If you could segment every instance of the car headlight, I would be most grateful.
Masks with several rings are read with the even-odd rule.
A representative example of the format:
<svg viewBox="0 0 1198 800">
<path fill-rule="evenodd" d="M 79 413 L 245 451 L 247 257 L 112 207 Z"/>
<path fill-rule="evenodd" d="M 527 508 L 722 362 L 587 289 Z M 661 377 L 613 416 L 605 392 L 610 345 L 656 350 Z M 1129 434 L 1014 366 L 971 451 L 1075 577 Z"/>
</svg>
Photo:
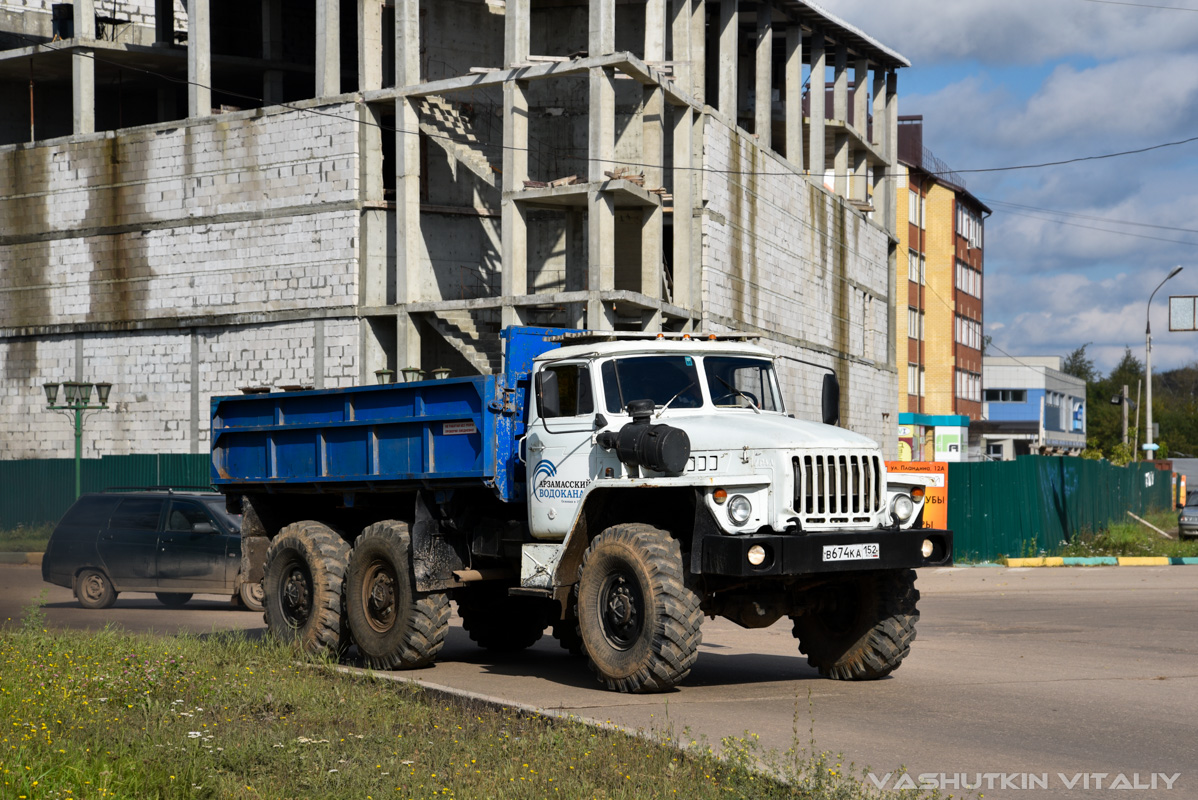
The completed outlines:
<svg viewBox="0 0 1198 800">
<path fill-rule="evenodd" d="M 905 494 L 897 494 L 891 502 L 891 513 L 900 523 L 904 523 L 911 519 L 915 509 L 914 503 L 909 495 Z"/>
<path fill-rule="evenodd" d="M 734 495 L 728 502 L 728 516 L 731 522 L 737 525 L 742 525 L 749 520 L 752 512 L 752 507 L 750 502 L 744 495 Z"/>
</svg>

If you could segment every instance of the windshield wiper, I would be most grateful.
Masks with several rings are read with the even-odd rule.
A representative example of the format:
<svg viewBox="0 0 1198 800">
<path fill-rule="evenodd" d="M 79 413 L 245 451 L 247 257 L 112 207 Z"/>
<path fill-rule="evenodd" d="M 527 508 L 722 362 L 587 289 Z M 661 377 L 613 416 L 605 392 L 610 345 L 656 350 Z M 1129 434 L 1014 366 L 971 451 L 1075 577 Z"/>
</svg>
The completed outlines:
<svg viewBox="0 0 1198 800">
<path fill-rule="evenodd" d="M 695 382 L 693 381 L 684 387 L 666 402 L 656 414 L 655 418 L 659 418 L 670 405 L 680 396 L 691 388 L 695 386 Z"/>
<path fill-rule="evenodd" d="M 721 378 L 717 376 L 712 376 L 727 388 L 733 393 L 745 399 L 754 410 L 758 414 L 762 413 L 761 410 L 753 400 L 751 396 L 744 392 L 737 389 Z"/>
</svg>

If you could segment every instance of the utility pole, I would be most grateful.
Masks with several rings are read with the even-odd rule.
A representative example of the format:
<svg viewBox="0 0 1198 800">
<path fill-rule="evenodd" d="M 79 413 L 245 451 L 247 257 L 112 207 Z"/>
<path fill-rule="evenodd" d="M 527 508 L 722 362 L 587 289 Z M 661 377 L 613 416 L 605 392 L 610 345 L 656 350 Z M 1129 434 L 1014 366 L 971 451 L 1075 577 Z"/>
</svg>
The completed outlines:
<svg viewBox="0 0 1198 800">
<path fill-rule="evenodd" d="M 1128 445 L 1128 408 L 1129 394 L 1128 387 L 1126 384 L 1122 386 L 1122 441 L 1124 445 Z"/>
</svg>

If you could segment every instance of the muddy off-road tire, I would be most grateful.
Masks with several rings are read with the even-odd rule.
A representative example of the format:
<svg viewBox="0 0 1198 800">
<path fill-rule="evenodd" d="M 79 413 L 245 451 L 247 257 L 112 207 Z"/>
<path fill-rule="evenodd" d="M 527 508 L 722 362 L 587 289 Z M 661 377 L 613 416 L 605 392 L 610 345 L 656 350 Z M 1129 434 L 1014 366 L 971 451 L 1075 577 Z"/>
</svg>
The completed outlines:
<svg viewBox="0 0 1198 800">
<path fill-rule="evenodd" d="M 680 544 L 663 531 L 645 524 L 623 524 L 609 528 L 596 537 L 585 553 L 576 590 L 579 631 L 593 671 L 609 689 L 632 693 L 667 691 L 685 678 L 697 659 L 700 642 L 702 615 L 698 596 L 685 584 Z"/>
<path fill-rule="evenodd" d="M 112 583 L 104 573 L 95 569 L 84 569 L 76 578 L 74 589 L 75 596 L 82 607 L 90 609 L 102 609 L 111 607 L 116 601 L 118 594 L 115 590 Z"/>
<path fill-rule="evenodd" d="M 350 555 L 346 580 L 346 614 L 351 633 L 360 653 L 369 667 L 380 669 L 413 669 L 431 664 L 444 645 L 450 614 L 448 599 L 444 593 L 416 593 L 410 558 L 410 537 L 407 523 L 386 520 L 368 526 L 356 539 Z"/>
<path fill-rule="evenodd" d="M 915 577 L 914 569 L 847 575 L 819 590 L 822 595 L 817 609 L 793 618 L 793 634 L 799 641 L 799 650 L 808 657 L 808 664 L 817 669 L 822 676 L 840 680 L 872 680 L 884 677 L 899 667 L 916 636 L 918 590 L 914 589 Z"/>
<path fill-rule="evenodd" d="M 183 606 L 193 597 L 192 593 L 161 593 L 156 593 L 156 598 L 164 605 L 171 608 L 178 608 Z"/>
<path fill-rule="evenodd" d="M 506 586 L 479 586 L 460 590 L 455 597 L 463 628 L 477 645 L 492 652 L 509 653 L 522 651 L 537 642 L 550 622 L 550 604 L 543 599 L 530 597 L 515 597 L 508 595 Z"/>
<path fill-rule="evenodd" d="M 337 532 L 320 522 L 304 521 L 286 526 L 273 538 L 267 551 L 263 582 L 265 609 L 264 618 L 270 633 L 281 640 L 294 642 L 305 652 L 338 656 L 349 646 L 348 630 L 345 625 L 342 604 L 343 582 L 350 548 Z"/>
</svg>

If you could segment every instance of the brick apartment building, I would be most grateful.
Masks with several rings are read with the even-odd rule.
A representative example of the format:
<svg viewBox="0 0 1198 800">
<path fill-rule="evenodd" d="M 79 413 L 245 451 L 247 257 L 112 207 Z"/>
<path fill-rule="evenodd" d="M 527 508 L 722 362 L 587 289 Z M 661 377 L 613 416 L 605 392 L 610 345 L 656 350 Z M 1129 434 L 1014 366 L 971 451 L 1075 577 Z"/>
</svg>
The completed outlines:
<svg viewBox="0 0 1198 800">
<path fill-rule="evenodd" d="M 906 224 L 898 223 L 898 274 L 896 298 L 900 324 L 896 361 L 898 365 L 900 458 L 959 461 L 967 459 L 969 422 L 981 419 L 983 398 L 982 376 L 984 220 L 991 210 L 966 190 L 964 181 L 923 146 L 922 116 L 900 116 L 898 123 L 899 180 L 897 190 L 898 210 L 906 210 Z"/>
</svg>

